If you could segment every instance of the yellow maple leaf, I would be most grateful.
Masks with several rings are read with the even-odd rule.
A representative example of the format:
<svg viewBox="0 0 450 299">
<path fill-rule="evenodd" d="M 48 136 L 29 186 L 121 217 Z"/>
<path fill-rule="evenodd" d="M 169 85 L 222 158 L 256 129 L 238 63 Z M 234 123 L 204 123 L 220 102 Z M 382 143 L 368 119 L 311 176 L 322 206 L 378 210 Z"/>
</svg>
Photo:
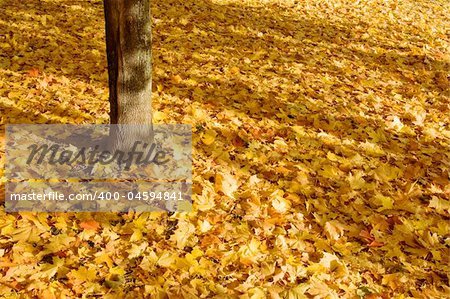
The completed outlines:
<svg viewBox="0 0 450 299">
<path fill-rule="evenodd" d="M 238 183 L 235 177 L 229 173 L 220 173 L 215 176 L 215 188 L 217 192 L 221 192 L 226 195 L 230 197 L 234 198 L 234 193 L 238 188 Z"/>
<path fill-rule="evenodd" d="M 153 114 L 153 119 L 155 122 L 159 122 L 163 121 L 167 119 L 167 115 L 162 111 L 154 111 Z"/>
<path fill-rule="evenodd" d="M 67 275 L 70 277 L 78 284 L 80 284 L 87 281 L 94 281 L 97 277 L 97 272 L 95 268 L 88 268 L 84 266 L 80 266 L 77 270 L 73 270 Z"/>
<path fill-rule="evenodd" d="M 450 201 L 442 199 L 436 196 L 432 196 L 432 198 L 428 206 L 431 208 L 435 208 L 438 213 L 442 213 L 446 212 L 448 215 L 450 212 Z"/>
<path fill-rule="evenodd" d="M 203 133 L 201 138 L 202 142 L 206 145 L 210 145 L 214 142 L 217 135 L 217 132 L 214 130 L 210 129 L 208 130 L 207 130 Z"/>
<path fill-rule="evenodd" d="M 276 190 L 278 191 L 273 192 L 270 197 L 272 200 L 272 205 L 275 210 L 279 213 L 285 213 L 289 210 L 291 206 L 291 202 L 285 198 L 283 196 L 284 192 L 280 190 Z"/>
<path fill-rule="evenodd" d="M 155 263 L 159 266 L 168 268 L 175 264 L 176 262 L 176 257 L 172 254 L 169 252 L 165 252 L 157 259 L 159 260 Z"/>
<path fill-rule="evenodd" d="M 187 221 L 183 220 L 178 223 L 178 227 L 175 232 L 172 236 L 171 239 L 173 239 L 176 243 L 178 248 L 181 249 L 185 247 L 188 242 L 190 237 L 195 231 L 195 226 L 191 223 Z"/>
<path fill-rule="evenodd" d="M 320 174 L 326 178 L 332 179 L 336 179 L 340 177 L 342 175 L 342 171 L 340 170 L 336 167 L 328 164 L 323 166 L 323 170 L 320 171 Z"/>
<path fill-rule="evenodd" d="M 386 182 L 399 178 L 402 174 L 403 173 L 401 169 L 397 167 L 389 165 L 390 164 L 382 163 L 375 171 L 376 179 Z"/>
<path fill-rule="evenodd" d="M 363 177 L 364 176 L 364 172 L 362 171 L 356 171 L 353 175 L 351 172 L 347 178 L 351 188 L 354 190 L 358 190 L 364 188 L 366 182 Z"/>
<path fill-rule="evenodd" d="M 337 221 L 333 220 L 331 221 L 327 221 L 325 224 L 324 229 L 326 234 L 329 239 L 333 240 L 337 240 L 342 236 L 344 232 L 343 225 Z"/>
<path fill-rule="evenodd" d="M 376 210 L 380 212 L 382 212 L 380 211 L 391 209 L 394 207 L 394 200 L 390 197 L 384 196 L 380 194 L 376 194 L 375 197 L 375 202 L 378 206 L 382 206 Z"/>
</svg>

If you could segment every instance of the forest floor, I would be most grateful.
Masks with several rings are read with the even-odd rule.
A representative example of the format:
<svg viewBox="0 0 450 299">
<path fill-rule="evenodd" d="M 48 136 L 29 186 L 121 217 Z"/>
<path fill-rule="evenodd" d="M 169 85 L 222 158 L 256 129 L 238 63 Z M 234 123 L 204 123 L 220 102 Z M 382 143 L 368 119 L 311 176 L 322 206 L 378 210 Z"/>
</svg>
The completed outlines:
<svg viewBox="0 0 450 299">
<path fill-rule="evenodd" d="M 278 0 L 152 0 L 153 28 L 153 105 L 155 123 L 184 123 L 193 125 L 193 211 L 189 213 L 151 213 L 118 215 L 111 213 L 7 213 L 0 209 L 0 298 L 59 298 L 84 297 L 119 298 L 163 297 L 274 298 L 443 298 L 449 295 L 450 217 L 450 163 L 449 32 L 449 1 L 339 0 L 282 1 Z M 0 78 L 1 140 L 0 165 L 4 167 L 4 124 L 31 123 L 108 123 L 107 78 L 102 1 L 4 0 L 0 2 Z M 2 189 L 6 180 L 1 169 Z"/>
</svg>

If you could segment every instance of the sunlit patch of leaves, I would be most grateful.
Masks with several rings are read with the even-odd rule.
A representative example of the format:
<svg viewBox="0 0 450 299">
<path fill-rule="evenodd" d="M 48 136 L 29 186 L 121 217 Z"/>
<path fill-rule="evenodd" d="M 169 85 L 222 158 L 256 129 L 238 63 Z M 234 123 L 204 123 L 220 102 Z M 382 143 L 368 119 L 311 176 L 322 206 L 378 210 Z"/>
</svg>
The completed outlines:
<svg viewBox="0 0 450 299">
<path fill-rule="evenodd" d="M 448 282 L 450 247 L 450 185 L 449 40 L 447 31 L 449 7 L 444 1 L 412 1 L 376 0 L 352 1 L 153 0 L 154 121 L 161 123 L 187 123 L 193 125 L 194 189 L 194 211 L 187 214 L 114 214 L 0 213 L 0 293 L 47 298 L 73 297 L 85 294 L 104 298 L 141 297 L 205 297 L 280 298 L 392 298 L 413 297 L 442 298 L 449 294 Z M 1 1 L 0 70 L 1 143 L 4 147 L 4 123 L 106 123 L 108 110 L 106 60 L 104 52 L 103 15 L 101 1 Z M 0 151 L 0 163 L 4 163 L 4 151 Z"/>
</svg>

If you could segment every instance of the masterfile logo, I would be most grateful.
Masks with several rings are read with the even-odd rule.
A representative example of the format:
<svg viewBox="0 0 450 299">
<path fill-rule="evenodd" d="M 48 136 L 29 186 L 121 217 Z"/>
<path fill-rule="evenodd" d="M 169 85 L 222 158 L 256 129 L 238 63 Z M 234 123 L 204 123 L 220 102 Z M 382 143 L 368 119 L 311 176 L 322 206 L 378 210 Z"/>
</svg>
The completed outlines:
<svg viewBox="0 0 450 299">
<path fill-rule="evenodd" d="M 192 164 L 192 144 L 191 127 L 187 125 L 153 125 L 148 127 L 135 125 L 8 125 L 7 129 L 6 164 L 6 207 L 7 211 L 141 211 L 167 210 L 172 211 L 189 210 L 191 206 Z"/>
</svg>

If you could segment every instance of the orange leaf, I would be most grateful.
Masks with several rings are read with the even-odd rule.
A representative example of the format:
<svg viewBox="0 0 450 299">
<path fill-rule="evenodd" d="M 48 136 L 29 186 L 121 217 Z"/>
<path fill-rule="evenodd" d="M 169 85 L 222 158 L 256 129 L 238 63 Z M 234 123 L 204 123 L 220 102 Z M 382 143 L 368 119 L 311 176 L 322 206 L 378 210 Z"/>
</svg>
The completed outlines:
<svg viewBox="0 0 450 299">
<path fill-rule="evenodd" d="M 364 230 L 361 231 L 359 235 L 361 237 L 367 239 L 373 239 L 373 238 L 369 231 L 364 229 Z"/>
<path fill-rule="evenodd" d="M 384 243 L 383 242 L 379 242 L 374 240 L 369 244 L 366 246 L 371 247 L 380 247 L 384 246 Z"/>
<path fill-rule="evenodd" d="M 92 219 L 90 220 L 84 221 L 80 223 L 80 227 L 86 230 L 93 230 L 97 231 L 100 226 L 100 224 L 96 221 Z"/>
<path fill-rule="evenodd" d="M 31 77 L 37 77 L 39 74 L 39 70 L 37 68 L 33 68 L 29 70 L 28 69 L 27 75 Z"/>
<path fill-rule="evenodd" d="M 171 78 L 171 82 L 175 84 L 180 84 L 183 80 L 180 75 L 173 75 Z"/>
</svg>

